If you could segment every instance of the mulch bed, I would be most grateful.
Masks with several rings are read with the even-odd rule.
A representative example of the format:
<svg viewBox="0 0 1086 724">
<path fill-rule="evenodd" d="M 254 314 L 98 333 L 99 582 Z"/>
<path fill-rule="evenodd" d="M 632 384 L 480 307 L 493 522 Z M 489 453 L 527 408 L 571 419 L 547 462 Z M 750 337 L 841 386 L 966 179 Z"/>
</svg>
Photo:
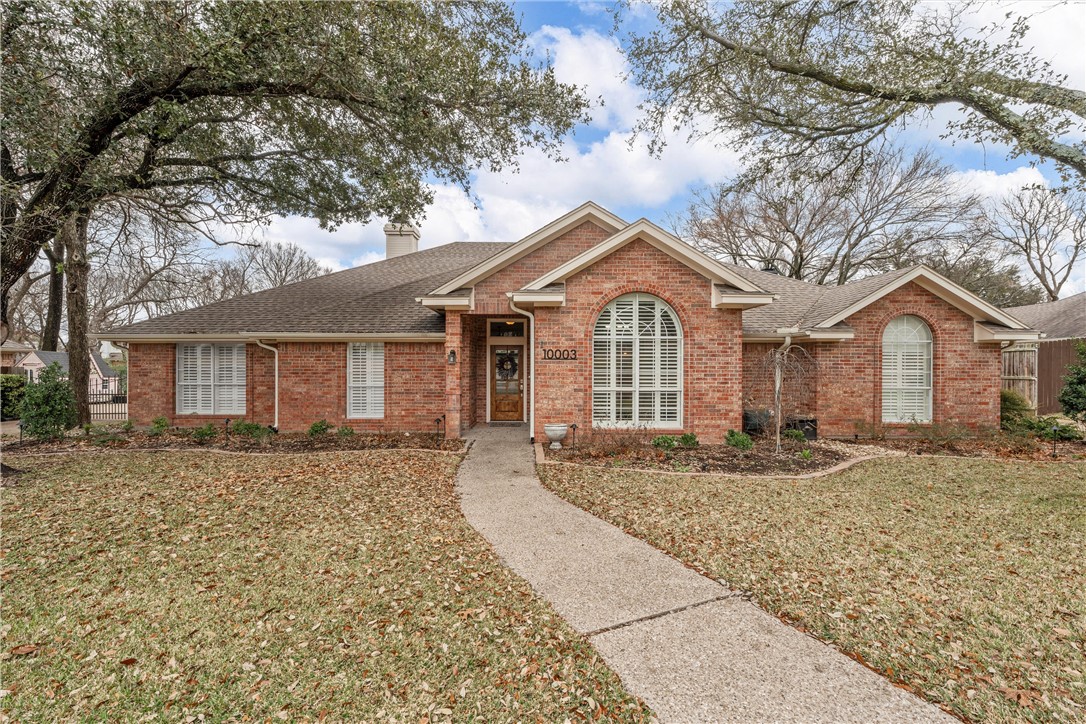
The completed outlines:
<svg viewBox="0 0 1086 724">
<path fill-rule="evenodd" d="M 386 449 L 419 449 L 461 451 L 464 446 L 463 440 L 447 440 L 433 433 L 405 433 L 385 434 L 357 433 L 348 437 L 341 437 L 333 432 L 314 437 L 301 433 L 279 433 L 268 436 L 262 441 L 238 434 L 226 435 L 220 430 L 215 438 L 203 444 L 193 439 L 190 431 L 172 429 L 158 435 L 151 435 L 143 431 L 124 432 L 120 431 L 96 432 L 88 435 L 79 430 L 58 441 L 41 441 L 25 439 L 21 442 L 5 440 L 3 446 L 5 452 L 13 453 L 70 452 L 98 450 L 205 449 L 261 453 L 292 453 Z"/>
<path fill-rule="evenodd" d="M 990 436 L 944 441 L 922 438 L 858 439 L 849 443 L 918 454 L 949 455 L 968 457 L 1047 461 L 1065 461 L 1086 460 L 1086 441 L 1061 441 L 1056 443 L 1056 457 L 1052 455 L 1053 447 L 1051 442 L 1030 437 L 999 434 Z"/>
<path fill-rule="evenodd" d="M 555 452 L 545 447 L 547 459 L 610 468 L 664 470 L 676 472 L 776 475 L 796 475 L 810 473 L 829 468 L 854 456 L 816 441 L 809 444 L 791 440 L 782 441 L 782 452 L 776 453 L 773 439 L 755 438 L 753 450 L 742 450 L 726 445 L 712 445 L 704 444 L 692 449 L 676 449 L 667 455 L 647 443 L 608 449 L 602 446 L 589 446 L 575 451 L 567 448 Z M 801 457 L 802 451 L 808 447 L 811 451 L 811 459 Z"/>
</svg>

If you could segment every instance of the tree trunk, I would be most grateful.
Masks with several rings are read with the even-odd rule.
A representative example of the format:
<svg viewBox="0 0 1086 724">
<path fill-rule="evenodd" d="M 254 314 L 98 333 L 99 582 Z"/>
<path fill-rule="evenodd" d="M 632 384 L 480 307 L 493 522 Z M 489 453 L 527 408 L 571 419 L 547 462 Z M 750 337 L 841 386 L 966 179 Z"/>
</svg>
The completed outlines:
<svg viewBox="0 0 1086 724">
<path fill-rule="evenodd" d="M 87 287 L 90 266 L 87 254 L 87 229 L 89 218 L 89 209 L 82 209 L 73 215 L 74 234 L 64 234 L 66 263 L 65 264 L 68 330 L 69 381 L 73 388 L 79 425 L 90 424 L 89 386 L 91 349 L 88 334 L 88 294 Z"/>
<path fill-rule="evenodd" d="M 65 270 L 64 272 L 65 248 L 69 243 L 68 238 L 77 234 L 74 215 L 62 228 L 55 237 L 51 250 L 46 247 L 45 252 L 50 265 L 48 309 L 39 349 L 50 351 L 57 351 L 59 346 L 61 323 L 63 312 Z"/>
</svg>

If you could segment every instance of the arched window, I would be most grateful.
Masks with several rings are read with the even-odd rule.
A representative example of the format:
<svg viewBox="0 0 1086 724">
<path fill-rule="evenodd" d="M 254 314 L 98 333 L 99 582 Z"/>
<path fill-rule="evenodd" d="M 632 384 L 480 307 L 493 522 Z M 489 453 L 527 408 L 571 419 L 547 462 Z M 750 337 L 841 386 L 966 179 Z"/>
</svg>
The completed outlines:
<svg viewBox="0 0 1086 724">
<path fill-rule="evenodd" d="M 655 296 L 638 293 L 617 297 L 601 311 L 594 328 L 593 343 L 593 420 L 596 424 L 643 425 L 650 427 L 680 427 L 682 420 L 682 330 L 677 316 L 670 306 Z"/>
<path fill-rule="evenodd" d="M 917 316 L 905 315 L 893 319 L 887 326 L 883 335 L 882 358 L 882 422 L 932 422 L 932 334 L 927 324 Z"/>
</svg>

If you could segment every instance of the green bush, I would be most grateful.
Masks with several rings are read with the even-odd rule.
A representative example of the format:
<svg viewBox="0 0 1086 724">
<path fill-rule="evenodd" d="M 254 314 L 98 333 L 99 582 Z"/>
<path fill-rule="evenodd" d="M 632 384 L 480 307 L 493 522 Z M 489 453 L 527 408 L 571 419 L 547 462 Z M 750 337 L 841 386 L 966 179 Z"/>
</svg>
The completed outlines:
<svg viewBox="0 0 1086 724">
<path fill-rule="evenodd" d="M 678 438 L 678 442 L 680 446 L 686 449 L 692 449 L 697 448 L 700 443 L 695 433 L 685 433 Z"/>
<path fill-rule="evenodd" d="M 23 398 L 27 381 L 23 375 L 3 374 L 0 378 L 0 419 L 7 420 L 19 419 L 20 414 L 20 408 Z"/>
<path fill-rule="evenodd" d="M 813 459 L 813 454 L 812 449 L 808 447 L 799 452 L 798 455 L 801 459 L 808 461 Z"/>
<path fill-rule="evenodd" d="M 1057 417 L 1022 417 L 1010 430 L 1011 432 L 1031 434 L 1049 441 L 1054 439 L 1058 441 L 1075 441 L 1083 438 L 1081 432 L 1071 425 L 1061 423 Z"/>
<path fill-rule="evenodd" d="M 355 432 L 353 428 L 346 426 L 342 426 L 337 429 L 336 435 L 341 439 L 348 439 L 354 436 Z"/>
<path fill-rule="evenodd" d="M 150 428 L 147 433 L 152 436 L 157 436 L 166 432 L 170 428 L 169 420 L 163 416 L 159 416 L 152 419 L 152 423 Z"/>
<path fill-rule="evenodd" d="M 748 434 L 733 430 L 728 430 L 725 441 L 727 445 L 742 450 L 751 450 L 754 445 L 752 438 Z"/>
<path fill-rule="evenodd" d="M 1067 369 L 1067 374 L 1063 377 L 1064 385 L 1059 394 L 1058 399 L 1065 414 L 1069 417 L 1080 422 L 1086 422 L 1086 341 L 1079 341 L 1076 345 L 1076 349 L 1079 359 L 1077 363 L 1069 365 Z"/>
<path fill-rule="evenodd" d="M 37 381 L 27 385 L 24 392 L 21 418 L 23 431 L 30 436 L 39 439 L 57 439 L 62 437 L 66 431 L 77 425 L 74 392 L 56 362 L 41 371 Z"/>
<path fill-rule="evenodd" d="M 802 430 L 792 428 L 781 430 L 781 437 L 783 438 L 800 442 L 805 442 L 806 438 Z"/>
<path fill-rule="evenodd" d="M 266 427 L 257 423 L 242 420 L 235 423 L 230 427 L 230 431 L 236 435 L 253 438 L 257 438 L 261 436 L 262 431 L 267 431 Z"/>
<path fill-rule="evenodd" d="M 671 451 L 676 447 L 677 443 L 676 438 L 671 435 L 661 435 L 652 439 L 651 444 L 654 447 L 666 453 Z"/>
<path fill-rule="evenodd" d="M 327 420 L 323 419 L 313 423 L 308 430 L 308 435 L 311 437 L 319 437 L 331 431 L 334 426 L 330 424 Z"/>
<path fill-rule="evenodd" d="M 134 423 L 130 419 L 126 419 L 121 425 L 122 431 L 127 433 L 132 431 L 134 428 Z"/>
<path fill-rule="evenodd" d="M 208 423 L 203 426 L 195 429 L 191 433 L 194 440 L 199 444 L 203 444 L 210 441 L 216 437 L 218 433 L 216 426 L 212 423 Z"/>
<path fill-rule="evenodd" d="M 1021 420 L 1025 418 L 1033 417 L 1034 413 L 1026 398 L 1014 390 L 1002 389 L 1000 393 L 1000 427 L 1004 430 L 1014 430 Z"/>
</svg>

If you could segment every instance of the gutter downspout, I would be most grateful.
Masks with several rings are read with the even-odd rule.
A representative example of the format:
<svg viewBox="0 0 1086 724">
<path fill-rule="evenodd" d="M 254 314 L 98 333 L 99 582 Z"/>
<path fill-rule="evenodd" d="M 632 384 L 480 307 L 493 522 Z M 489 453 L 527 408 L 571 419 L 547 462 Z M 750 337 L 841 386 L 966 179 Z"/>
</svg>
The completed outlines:
<svg viewBox="0 0 1086 724">
<path fill-rule="evenodd" d="M 513 299 L 509 299 L 509 307 L 515 312 L 528 317 L 529 321 L 529 335 L 530 341 L 528 347 L 530 358 L 529 382 L 530 384 L 529 407 L 530 443 L 535 444 L 534 432 L 535 428 L 535 365 L 536 355 L 534 351 L 535 337 L 535 318 L 533 313 L 517 307 Z"/>
<path fill-rule="evenodd" d="M 273 347 L 263 343 L 258 339 L 253 339 L 253 342 L 258 346 L 269 351 L 273 352 L 274 358 L 274 428 L 277 433 L 279 428 L 279 359 L 277 347 Z"/>
</svg>

